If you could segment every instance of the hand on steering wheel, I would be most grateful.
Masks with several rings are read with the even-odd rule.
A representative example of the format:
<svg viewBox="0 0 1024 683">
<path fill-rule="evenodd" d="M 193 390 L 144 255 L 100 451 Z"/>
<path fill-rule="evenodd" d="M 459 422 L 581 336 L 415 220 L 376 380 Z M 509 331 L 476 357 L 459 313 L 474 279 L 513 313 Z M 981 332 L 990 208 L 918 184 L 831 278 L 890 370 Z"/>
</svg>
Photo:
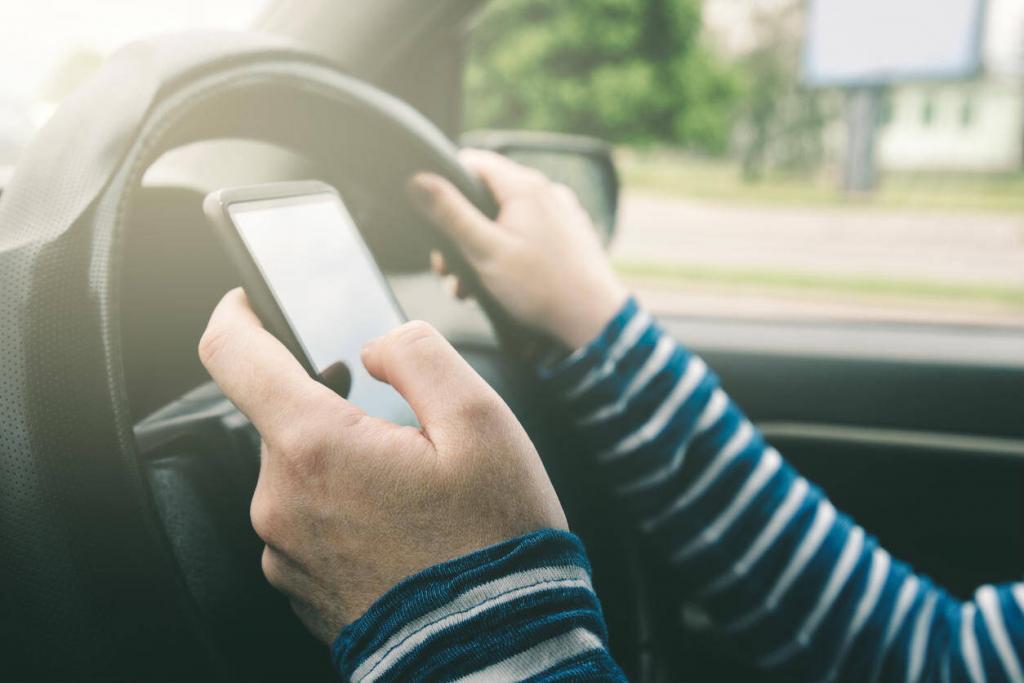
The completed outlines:
<svg viewBox="0 0 1024 683">
<path fill-rule="evenodd" d="M 429 218 L 457 244 L 483 285 L 499 304 L 521 323 L 548 334 L 574 350 L 594 338 L 625 301 L 627 293 L 610 264 L 588 215 L 570 188 L 552 183 L 542 174 L 496 154 L 478 150 L 464 150 L 459 159 L 480 176 L 489 187 L 500 207 L 495 221 L 487 218 L 448 181 L 434 174 L 417 174 L 412 183 L 413 195 Z M 448 270 L 443 258 L 435 252 L 432 258 L 434 269 L 443 274 Z M 457 281 L 456 293 L 462 296 L 471 294 Z"/>
</svg>

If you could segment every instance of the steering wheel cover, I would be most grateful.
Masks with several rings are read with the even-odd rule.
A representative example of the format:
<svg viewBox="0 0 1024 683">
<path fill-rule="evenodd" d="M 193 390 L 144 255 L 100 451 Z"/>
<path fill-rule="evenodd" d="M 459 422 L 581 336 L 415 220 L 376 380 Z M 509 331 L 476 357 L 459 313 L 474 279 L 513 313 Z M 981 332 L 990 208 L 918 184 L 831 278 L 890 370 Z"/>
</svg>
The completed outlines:
<svg viewBox="0 0 1024 683">
<path fill-rule="evenodd" d="M 15 654 L 6 664 L 14 677 L 155 675 L 151 663 L 161 661 L 159 675 L 174 680 L 214 666 L 228 671 L 176 564 L 137 456 L 123 370 L 119 314 L 120 252 L 131 198 L 148 166 L 167 150 L 193 141 L 231 134 L 285 142 L 304 131 L 274 128 L 257 113 L 246 119 L 216 116 L 219 106 L 271 88 L 293 92 L 297 99 L 328 100 L 372 115 L 376 107 L 406 120 L 413 142 L 421 143 L 425 167 L 444 173 L 482 206 L 490 196 L 454 160 L 454 146 L 405 104 L 340 72 L 322 60 L 278 40 L 252 34 L 206 33 L 167 37 L 130 46 L 113 57 L 96 79 L 69 99 L 28 148 L 0 202 L 0 397 L 16 397 L 0 404 L 0 547 L 4 548 L 0 582 L 17 588 L 0 598 L 0 629 Z M 177 651 L 169 658 L 164 643 L 173 642 Z"/>
</svg>

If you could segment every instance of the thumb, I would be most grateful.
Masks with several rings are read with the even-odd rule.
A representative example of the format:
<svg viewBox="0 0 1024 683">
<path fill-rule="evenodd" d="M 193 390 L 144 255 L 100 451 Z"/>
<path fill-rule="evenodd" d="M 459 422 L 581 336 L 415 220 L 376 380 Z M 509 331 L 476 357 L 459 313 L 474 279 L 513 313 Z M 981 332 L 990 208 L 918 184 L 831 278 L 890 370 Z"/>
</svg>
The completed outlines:
<svg viewBox="0 0 1024 683">
<path fill-rule="evenodd" d="M 437 427 L 455 415 L 465 415 L 481 405 L 501 401 L 496 393 L 469 365 L 436 329 L 423 321 L 412 321 L 369 343 L 363 348 L 362 359 L 365 367 L 373 377 L 392 386 L 404 397 L 429 435 L 432 426 Z"/>
<path fill-rule="evenodd" d="M 426 173 L 419 173 L 409 182 L 409 190 L 417 204 L 429 219 L 455 242 L 464 254 L 471 260 L 485 259 L 500 249 L 507 237 L 499 226 L 484 215 L 449 181 L 437 175 Z"/>
</svg>

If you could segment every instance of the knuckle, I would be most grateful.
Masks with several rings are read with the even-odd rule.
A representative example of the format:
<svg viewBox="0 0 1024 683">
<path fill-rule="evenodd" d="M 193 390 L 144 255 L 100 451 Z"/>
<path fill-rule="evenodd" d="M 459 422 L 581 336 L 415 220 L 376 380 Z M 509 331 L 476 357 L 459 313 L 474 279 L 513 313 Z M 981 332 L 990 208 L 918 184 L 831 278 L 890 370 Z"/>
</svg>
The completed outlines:
<svg viewBox="0 0 1024 683">
<path fill-rule="evenodd" d="M 335 449 L 337 430 L 345 431 L 354 426 L 362 419 L 363 415 L 355 411 L 348 412 L 310 415 L 281 428 L 275 436 L 271 448 L 290 473 L 299 480 L 307 480 L 324 475 L 329 463 L 330 455 Z"/>
<path fill-rule="evenodd" d="M 547 182 L 542 192 L 538 193 L 539 200 L 544 204 L 548 206 L 560 204 L 565 198 L 565 191 L 571 192 L 567 188 L 563 191 L 558 184 L 551 182 Z"/>
<path fill-rule="evenodd" d="M 499 413 L 499 404 L 494 395 L 486 391 L 476 391 L 464 398 L 460 403 L 458 408 L 459 418 L 467 424 L 477 426 L 490 422 Z"/>
<path fill-rule="evenodd" d="M 525 181 L 538 188 L 548 189 L 551 185 L 551 183 L 547 176 L 541 172 L 533 168 L 523 167 L 523 176 Z"/>
<path fill-rule="evenodd" d="M 268 444 L 268 448 L 276 454 L 280 455 L 289 460 L 304 460 L 314 448 L 315 445 L 311 430 L 305 428 L 304 423 L 297 420 L 276 429 L 264 437 Z"/>
<path fill-rule="evenodd" d="M 330 468 L 332 460 L 340 451 L 344 451 L 344 441 L 339 441 L 338 433 L 347 433 L 351 438 L 361 426 L 366 418 L 366 414 L 353 406 L 343 403 L 332 403 L 331 405 L 309 406 L 304 414 L 293 418 L 263 435 L 266 446 L 272 457 L 285 466 L 290 474 L 302 480 L 323 475 Z"/>
<path fill-rule="evenodd" d="M 200 359 L 204 366 L 210 366 L 216 359 L 221 352 L 226 343 L 227 339 L 226 334 L 208 326 L 201 337 L 198 346 L 198 354 Z"/>
<path fill-rule="evenodd" d="M 561 199 L 575 205 L 579 202 L 578 197 L 575 191 L 567 185 L 563 183 L 555 183 L 553 187 L 554 193 Z"/>
<path fill-rule="evenodd" d="M 396 330 L 397 338 L 402 342 L 408 344 L 416 343 L 424 339 L 431 338 L 439 335 L 435 328 L 425 321 L 419 320 L 414 320 L 403 324 Z"/>
<path fill-rule="evenodd" d="M 272 544 L 281 540 L 282 522 L 279 508 L 265 496 L 256 494 L 250 506 L 250 519 L 254 531 L 265 543 Z"/>
<path fill-rule="evenodd" d="M 438 192 L 432 205 L 431 212 L 435 220 L 445 225 L 452 226 L 457 226 L 458 222 L 462 215 L 462 208 L 448 190 L 449 189 L 445 188 Z"/>
<path fill-rule="evenodd" d="M 333 420 L 337 430 L 347 433 L 353 432 L 361 427 L 366 419 L 367 415 L 359 410 L 354 409 L 340 412 Z"/>
<path fill-rule="evenodd" d="M 423 354 L 437 348 L 443 338 L 437 330 L 430 324 L 420 320 L 415 320 L 405 323 L 394 331 L 389 350 L 390 360 L 395 361 L 408 357 L 413 354 Z"/>
<path fill-rule="evenodd" d="M 271 547 L 266 546 L 263 551 L 261 558 L 261 568 L 265 578 L 270 584 L 276 588 L 282 589 L 285 584 L 285 575 L 281 563 L 276 554 Z"/>
<path fill-rule="evenodd" d="M 517 240 L 504 250 L 502 257 L 506 262 L 515 263 L 522 265 L 526 262 L 531 262 L 535 261 L 537 254 L 536 245 L 532 244 L 526 240 Z"/>
</svg>

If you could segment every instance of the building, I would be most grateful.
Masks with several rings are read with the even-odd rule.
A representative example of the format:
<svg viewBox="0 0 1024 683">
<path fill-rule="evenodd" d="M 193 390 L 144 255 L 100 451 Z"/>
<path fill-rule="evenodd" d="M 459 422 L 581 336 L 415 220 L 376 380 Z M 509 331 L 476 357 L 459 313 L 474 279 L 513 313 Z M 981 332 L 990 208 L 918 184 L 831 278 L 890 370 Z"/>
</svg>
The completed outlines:
<svg viewBox="0 0 1024 683">
<path fill-rule="evenodd" d="M 881 170 L 907 171 L 1011 172 L 1024 168 L 1024 0 L 987 0 L 982 39 L 982 73 L 976 78 L 964 81 L 907 83 L 891 87 L 886 94 L 877 140 L 876 157 Z M 788 23 L 797 41 L 802 30 L 800 17 L 807 0 L 704 0 L 705 31 L 723 54 L 739 57 L 754 48 L 762 38 L 760 29 L 768 15 L 784 14 L 797 20 Z M 841 155 L 845 128 L 840 120 L 826 130 L 826 146 L 836 155 Z"/>
<path fill-rule="evenodd" d="M 915 170 L 1004 172 L 1024 168 L 1024 0 L 988 0 L 983 39 L 983 73 L 978 79 L 962 82 L 908 84 L 894 87 L 889 94 L 879 135 L 877 152 L 879 165 L 885 170 Z"/>
</svg>

